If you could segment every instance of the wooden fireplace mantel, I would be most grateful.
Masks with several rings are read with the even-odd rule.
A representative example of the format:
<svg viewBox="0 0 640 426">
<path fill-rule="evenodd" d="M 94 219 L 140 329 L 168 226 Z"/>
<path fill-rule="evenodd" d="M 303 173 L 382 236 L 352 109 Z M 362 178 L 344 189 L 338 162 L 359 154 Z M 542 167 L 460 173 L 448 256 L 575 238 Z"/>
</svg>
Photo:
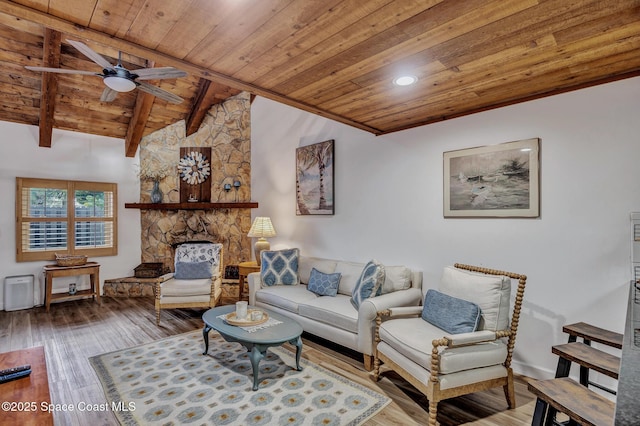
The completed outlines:
<svg viewBox="0 0 640 426">
<path fill-rule="evenodd" d="M 258 208 L 258 202 L 185 202 L 183 203 L 125 203 L 125 208 L 157 210 L 202 210 L 219 209 L 242 208 Z"/>
</svg>

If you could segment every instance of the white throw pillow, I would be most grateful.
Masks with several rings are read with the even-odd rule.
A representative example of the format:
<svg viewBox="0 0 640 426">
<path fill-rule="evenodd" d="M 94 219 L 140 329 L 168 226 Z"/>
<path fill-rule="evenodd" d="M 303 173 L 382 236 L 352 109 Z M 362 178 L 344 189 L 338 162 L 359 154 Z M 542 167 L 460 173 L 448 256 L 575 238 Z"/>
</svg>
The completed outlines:
<svg viewBox="0 0 640 426">
<path fill-rule="evenodd" d="M 300 282 L 304 284 L 308 284 L 310 279 L 311 271 L 314 267 L 318 271 L 326 274 L 330 274 L 334 273 L 337 261 L 335 260 L 325 259 L 313 257 L 304 256 L 300 256 L 299 261 L 299 272 Z"/>
<path fill-rule="evenodd" d="M 341 278 L 339 286 L 338 293 L 351 296 L 365 265 L 364 263 L 345 262 L 339 261 L 336 266 L 335 271 L 341 273 Z"/>
<path fill-rule="evenodd" d="M 452 266 L 448 266 L 444 268 L 439 290 L 443 293 L 477 304 L 481 309 L 482 316 L 478 330 L 488 330 L 495 331 L 509 329 L 511 279 L 507 277 L 489 275 L 458 269 Z"/>
<path fill-rule="evenodd" d="M 385 294 L 401 290 L 405 290 L 411 287 L 411 270 L 405 266 L 385 266 L 385 280 L 382 286 L 381 294 Z"/>
</svg>

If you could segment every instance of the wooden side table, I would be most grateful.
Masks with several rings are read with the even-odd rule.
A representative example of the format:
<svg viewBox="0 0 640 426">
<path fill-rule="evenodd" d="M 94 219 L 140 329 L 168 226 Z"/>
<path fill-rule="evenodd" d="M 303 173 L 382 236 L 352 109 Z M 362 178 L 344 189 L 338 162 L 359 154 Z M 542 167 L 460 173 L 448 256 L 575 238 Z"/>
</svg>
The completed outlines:
<svg viewBox="0 0 640 426">
<path fill-rule="evenodd" d="M 238 267 L 239 283 L 239 293 L 238 300 L 241 301 L 243 297 L 243 293 L 245 280 L 248 274 L 255 272 L 260 272 L 260 266 L 258 266 L 256 261 L 249 261 L 247 262 L 243 262 L 239 263 Z"/>
<path fill-rule="evenodd" d="M 48 265 L 44 266 L 45 280 L 46 304 L 46 312 L 50 311 L 50 305 L 52 301 L 66 301 L 80 299 L 88 297 L 92 297 L 100 304 L 100 290 L 99 269 L 100 265 L 96 262 L 88 262 L 84 265 L 74 266 L 68 266 Z M 76 294 L 72 295 L 65 293 L 60 293 L 52 294 L 53 278 L 58 277 L 86 275 L 87 273 L 90 277 L 91 288 L 87 290 L 79 290 Z"/>
<path fill-rule="evenodd" d="M 27 364 L 31 365 L 32 372 L 29 376 L 4 383 L 0 385 L 0 400 L 5 403 L 21 403 L 20 407 L 15 406 L 16 410 L 2 410 L 2 424 L 37 426 L 54 425 L 52 412 L 41 409 L 43 404 L 47 407 L 51 404 L 47 370 L 44 348 L 40 346 L 27 349 L 13 351 L 0 354 L 0 369 L 9 368 Z"/>
</svg>

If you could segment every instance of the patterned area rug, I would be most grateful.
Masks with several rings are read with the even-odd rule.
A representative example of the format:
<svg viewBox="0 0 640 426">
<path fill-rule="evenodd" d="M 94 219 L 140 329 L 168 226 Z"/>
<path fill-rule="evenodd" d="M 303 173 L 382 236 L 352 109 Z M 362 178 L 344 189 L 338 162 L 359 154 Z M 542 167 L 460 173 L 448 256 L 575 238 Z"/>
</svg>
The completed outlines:
<svg viewBox="0 0 640 426">
<path fill-rule="evenodd" d="M 351 381 L 304 359 L 300 360 L 303 371 L 296 371 L 294 354 L 281 347 L 269 348 L 267 355 L 260 363 L 260 389 L 252 392 L 252 370 L 246 349 L 237 343 L 228 343 L 215 331 L 210 331 L 210 348 L 207 356 L 202 355 L 204 345 L 201 331 L 194 331 L 135 347 L 89 358 L 103 386 L 109 405 L 120 422 L 127 425 L 359 425 L 378 412 L 390 402 L 389 398 Z"/>
</svg>

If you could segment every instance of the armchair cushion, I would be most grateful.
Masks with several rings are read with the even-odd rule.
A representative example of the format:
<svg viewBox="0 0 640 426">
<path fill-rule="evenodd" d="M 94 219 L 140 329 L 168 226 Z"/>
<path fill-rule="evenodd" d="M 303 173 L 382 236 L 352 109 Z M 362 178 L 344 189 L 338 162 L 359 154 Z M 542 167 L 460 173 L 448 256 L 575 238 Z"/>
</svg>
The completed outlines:
<svg viewBox="0 0 640 426">
<path fill-rule="evenodd" d="M 381 340 L 386 343 L 404 356 L 427 370 L 431 371 L 433 340 L 443 338 L 443 330 L 419 318 L 420 317 L 411 318 L 395 319 L 383 322 L 379 331 Z M 505 361 L 507 353 L 507 345 L 501 338 L 495 341 L 452 348 L 441 347 L 439 351 L 440 361 L 440 374 L 448 374 L 460 371 L 501 364 Z"/>
<path fill-rule="evenodd" d="M 328 274 L 319 271 L 314 268 L 312 268 L 308 285 L 308 290 L 320 296 L 330 296 L 334 297 L 337 295 L 341 274 L 337 273 Z"/>
<path fill-rule="evenodd" d="M 481 308 L 481 317 L 478 330 L 489 330 L 494 331 L 509 329 L 509 312 L 511 281 L 507 276 L 495 276 L 458 269 L 449 265 L 444 269 L 439 289 L 442 293 L 475 303 Z"/>
<path fill-rule="evenodd" d="M 183 280 L 174 278 L 164 282 L 161 285 L 161 297 L 187 296 L 210 295 L 212 282 L 210 278 L 200 279 L 195 279 Z"/>
<path fill-rule="evenodd" d="M 263 284 L 268 286 L 281 285 L 299 285 L 299 279 L 298 269 L 299 263 L 299 249 L 290 249 L 275 251 L 261 251 L 261 276 Z"/>
<path fill-rule="evenodd" d="M 201 262 L 175 262 L 175 272 L 174 277 L 177 279 L 182 279 L 186 280 L 197 279 L 210 278 L 212 277 L 213 263 L 209 261 L 205 261 Z"/>
<path fill-rule="evenodd" d="M 421 318 L 434 325 L 451 334 L 469 333 L 477 330 L 480 318 L 480 308 L 474 303 L 442 293 L 437 290 L 429 289 L 425 297 Z"/>
<path fill-rule="evenodd" d="M 375 295 L 385 279 L 385 271 L 384 266 L 375 260 L 370 260 L 365 266 L 357 282 L 352 294 L 351 301 L 352 305 L 357 309 L 359 309 L 361 303 L 366 299 Z"/>
</svg>

